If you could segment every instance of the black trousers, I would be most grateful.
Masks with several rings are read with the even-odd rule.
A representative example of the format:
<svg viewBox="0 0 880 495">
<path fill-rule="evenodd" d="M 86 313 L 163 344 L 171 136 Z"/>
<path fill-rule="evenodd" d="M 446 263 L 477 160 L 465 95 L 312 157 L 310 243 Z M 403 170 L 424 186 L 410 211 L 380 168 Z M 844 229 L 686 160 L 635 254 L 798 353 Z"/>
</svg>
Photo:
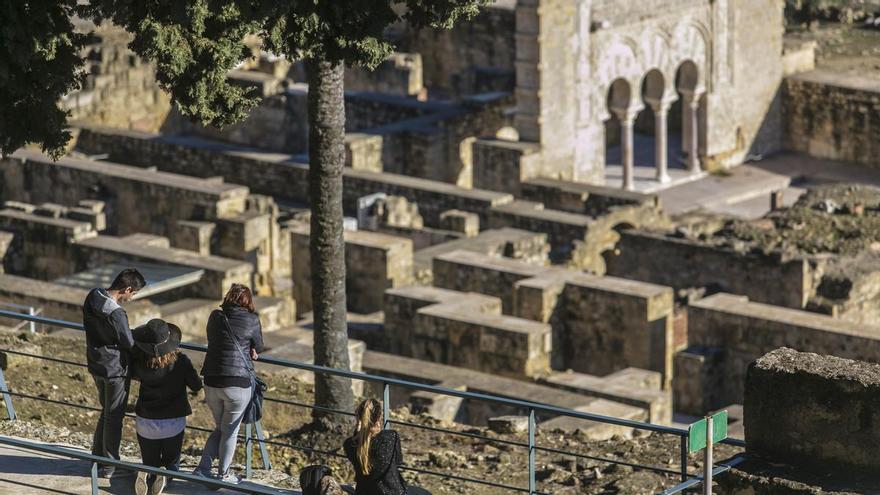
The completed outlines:
<svg viewBox="0 0 880 495">
<path fill-rule="evenodd" d="M 138 435 L 138 440 L 140 447 L 143 463 L 149 466 L 158 467 L 173 470 L 177 470 L 179 465 L 184 434 L 184 432 L 182 432 L 172 437 L 161 439 L 148 439 Z"/>
<path fill-rule="evenodd" d="M 107 378 L 93 375 L 96 386 L 101 407 L 101 411 L 93 438 L 92 454 L 116 459 L 120 459 L 119 450 L 122 432 L 122 427 L 129 390 L 130 380 L 126 378 Z M 104 469 L 108 472 L 113 471 L 112 467 Z"/>
</svg>

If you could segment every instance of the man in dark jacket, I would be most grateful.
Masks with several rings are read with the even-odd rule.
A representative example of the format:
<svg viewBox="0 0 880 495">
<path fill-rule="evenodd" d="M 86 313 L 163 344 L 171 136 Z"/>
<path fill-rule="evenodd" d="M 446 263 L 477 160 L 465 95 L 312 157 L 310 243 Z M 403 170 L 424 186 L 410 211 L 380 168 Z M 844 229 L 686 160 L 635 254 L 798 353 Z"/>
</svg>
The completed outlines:
<svg viewBox="0 0 880 495">
<path fill-rule="evenodd" d="M 136 269 L 125 269 L 117 275 L 108 289 L 97 288 L 90 291 L 83 305 L 83 324 L 86 332 L 87 360 L 88 368 L 95 381 L 102 410 L 93 439 L 92 454 L 118 459 L 123 422 L 129 391 L 128 352 L 134 344 L 126 313 L 121 305 L 131 300 L 146 284 L 144 277 Z M 102 466 L 100 476 L 108 478 L 114 474 L 113 466 Z"/>
</svg>

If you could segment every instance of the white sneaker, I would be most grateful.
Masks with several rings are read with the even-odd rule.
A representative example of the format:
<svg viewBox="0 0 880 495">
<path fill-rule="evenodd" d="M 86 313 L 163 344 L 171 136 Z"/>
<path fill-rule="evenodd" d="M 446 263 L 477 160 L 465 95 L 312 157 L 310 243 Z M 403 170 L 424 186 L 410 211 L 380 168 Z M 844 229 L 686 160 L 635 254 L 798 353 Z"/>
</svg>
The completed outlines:
<svg viewBox="0 0 880 495">
<path fill-rule="evenodd" d="M 148 491 L 147 480 L 148 473 L 142 471 L 138 471 L 135 481 L 135 495 L 148 495 Z"/>
<path fill-rule="evenodd" d="M 222 482 L 239 485 L 242 481 L 242 477 L 228 470 L 226 474 L 219 478 Z"/>
<path fill-rule="evenodd" d="M 149 495 L 162 495 L 163 492 L 166 486 L 167 480 L 166 476 L 157 475 L 156 479 L 154 480 L 152 485 L 150 489 Z"/>
</svg>

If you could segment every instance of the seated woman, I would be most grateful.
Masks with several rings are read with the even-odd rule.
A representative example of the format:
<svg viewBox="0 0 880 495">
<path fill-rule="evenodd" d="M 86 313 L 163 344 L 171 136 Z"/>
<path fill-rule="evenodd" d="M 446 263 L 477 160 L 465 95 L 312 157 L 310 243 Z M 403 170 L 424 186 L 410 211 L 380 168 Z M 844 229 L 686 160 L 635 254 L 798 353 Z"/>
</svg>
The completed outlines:
<svg viewBox="0 0 880 495">
<path fill-rule="evenodd" d="M 202 388 L 202 383 L 189 358 L 177 349 L 181 339 L 181 332 L 179 328 L 160 319 L 153 319 L 143 326 L 132 330 L 135 345 L 132 351 L 132 368 L 133 378 L 140 381 L 140 389 L 135 408 L 137 436 L 144 464 L 171 470 L 178 470 L 186 420 L 192 412 L 186 393 L 187 387 L 195 393 Z M 165 476 L 153 476 L 140 471 L 135 482 L 135 493 L 139 495 L 162 495 L 166 482 Z"/>
<path fill-rule="evenodd" d="M 414 487 L 408 487 L 399 471 L 402 460 L 402 455 L 400 437 L 396 431 L 383 429 L 382 403 L 374 399 L 366 399 L 356 407 L 356 428 L 352 436 L 344 442 L 344 452 L 354 467 L 356 484 L 355 495 L 431 495 L 426 490 Z"/>
</svg>

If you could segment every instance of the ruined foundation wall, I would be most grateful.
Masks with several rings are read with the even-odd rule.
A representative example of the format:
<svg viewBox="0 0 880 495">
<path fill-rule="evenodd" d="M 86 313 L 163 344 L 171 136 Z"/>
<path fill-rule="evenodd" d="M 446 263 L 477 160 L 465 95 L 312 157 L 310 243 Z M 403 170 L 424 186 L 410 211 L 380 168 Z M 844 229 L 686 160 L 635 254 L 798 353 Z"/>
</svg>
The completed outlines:
<svg viewBox="0 0 880 495">
<path fill-rule="evenodd" d="M 764 354 L 780 347 L 791 347 L 800 351 L 813 352 L 872 362 L 880 362 L 880 328 L 842 321 L 827 316 L 753 302 L 744 297 L 727 294 L 717 294 L 690 305 L 688 309 L 689 327 L 689 352 L 711 356 L 698 373 L 677 373 L 675 379 L 683 382 L 711 380 L 713 374 L 724 379 L 717 380 L 718 387 L 703 397 L 702 414 L 710 409 L 743 402 L 745 375 L 749 364 Z M 676 386 L 676 399 L 682 396 L 685 390 Z"/>
<path fill-rule="evenodd" d="M 424 83 L 431 94 L 458 96 L 486 91 L 512 90 L 514 82 L 514 65 L 516 46 L 514 37 L 515 29 L 515 11 L 507 0 L 503 0 L 495 5 L 486 6 L 473 20 L 458 23 L 451 29 L 433 29 L 409 30 L 401 42 L 402 47 L 408 51 L 420 53 L 424 61 L 423 72 Z"/>
<path fill-rule="evenodd" d="M 747 449 L 750 454 L 774 462 L 805 467 L 811 466 L 825 471 L 832 470 L 855 477 L 855 473 L 876 472 L 880 465 L 876 450 L 880 437 L 880 423 L 871 419 L 880 408 L 880 365 L 829 356 L 798 352 L 788 348 L 782 348 L 765 355 L 752 365 L 747 374 L 744 406 Z"/>
<path fill-rule="evenodd" d="M 836 73 L 820 70 L 790 76 L 784 81 L 785 143 L 787 149 L 804 152 L 814 156 L 859 163 L 872 168 L 880 168 L 880 110 L 880 90 L 874 80 L 849 76 L 844 77 Z"/>
<path fill-rule="evenodd" d="M 664 234 L 636 231 L 625 231 L 620 233 L 620 238 L 615 251 L 605 258 L 607 275 L 645 281 L 680 289 L 706 287 L 715 292 L 720 291 L 745 295 L 754 301 L 794 308 L 804 308 L 813 290 L 810 265 L 803 257 L 784 261 L 778 253 L 765 254 L 743 253 L 682 238 L 673 238 Z"/>
<path fill-rule="evenodd" d="M 307 202 L 308 164 L 289 160 L 289 156 L 250 150 L 243 150 L 209 141 L 171 136 L 163 136 L 141 133 L 83 129 L 76 146 L 87 153 L 109 153 L 112 160 L 144 167 L 157 166 L 162 170 L 200 177 L 222 176 L 229 182 L 247 183 L 253 192 Z M 441 214 L 450 208 L 479 213 L 481 225 L 488 225 L 489 210 L 495 205 L 513 201 L 510 194 L 463 188 L 413 177 L 346 168 L 344 175 L 343 203 L 347 212 L 355 212 L 358 199 L 369 194 L 380 192 L 403 197 L 418 204 L 427 227 L 442 227 Z"/>
</svg>

